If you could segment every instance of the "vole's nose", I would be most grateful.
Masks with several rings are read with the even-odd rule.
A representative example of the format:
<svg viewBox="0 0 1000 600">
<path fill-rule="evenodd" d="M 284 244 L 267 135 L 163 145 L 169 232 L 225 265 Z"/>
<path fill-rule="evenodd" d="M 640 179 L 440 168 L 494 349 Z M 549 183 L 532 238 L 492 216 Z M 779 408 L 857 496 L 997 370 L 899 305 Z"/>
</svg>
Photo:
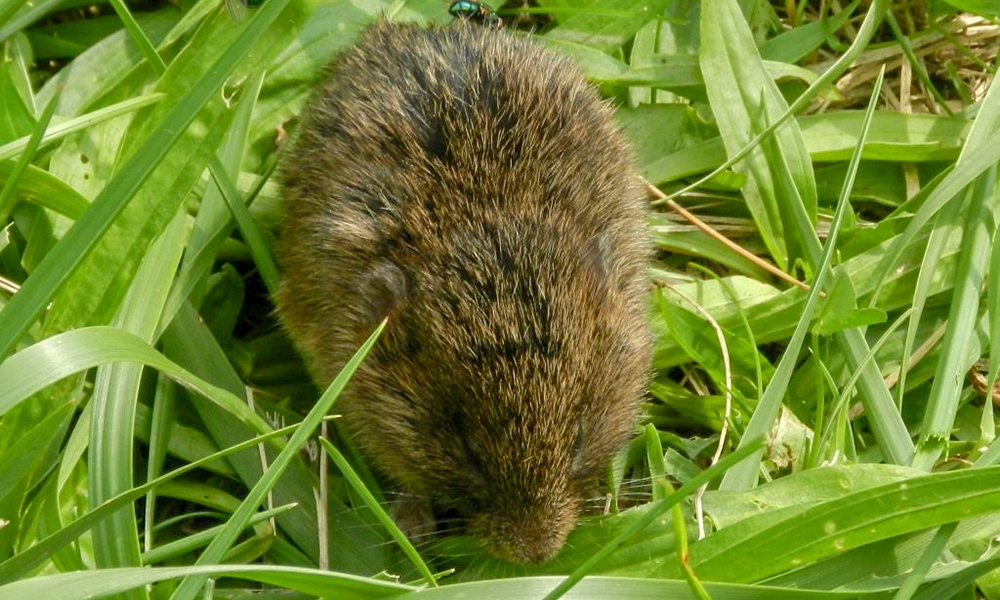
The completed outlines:
<svg viewBox="0 0 1000 600">
<path fill-rule="evenodd" d="M 545 563 L 557 556 L 562 549 L 569 534 L 575 526 L 578 514 L 575 506 L 562 505 L 554 508 L 538 507 L 516 516 L 481 515 L 470 522 L 470 530 L 487 552 L 500 559 L 524 565 Z"/>
</svg>

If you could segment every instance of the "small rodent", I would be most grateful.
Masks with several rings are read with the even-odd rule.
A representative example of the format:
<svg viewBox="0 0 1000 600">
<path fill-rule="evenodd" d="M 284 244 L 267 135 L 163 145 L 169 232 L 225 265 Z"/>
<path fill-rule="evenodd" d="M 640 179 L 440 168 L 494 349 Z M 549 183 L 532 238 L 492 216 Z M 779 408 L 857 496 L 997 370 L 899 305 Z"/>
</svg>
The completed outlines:
<svg viewBox="0 0 1000 600">
<path fill-rule="evenodd" d="M 407 493 L 430 502 L 436 510 L 466 517 L 466 530 L 492 555 L 519 563 L 541 563 L 557 555 L 577 520 L 583 499 L 594 495 L 611 456 L 624 444 L 633 425 L 649 368 L 650 340 L 646 320 L 646 262 L 649 252 L 643 191 L 627 143 L 613 121 L 613 111 L 585 81 L 575 65 L 523 38 L 468 22 L 428 28 L 379 22 L 336 58 L 305 109 L 298 139 L 283 161 L 283 197 L 286 213 L 281 230 L 280 263 L 283 272 L 277 303 L 284 322 L 321 386 L 326 385 L 386 315 L 388 327 L 337 403 L 347 429 L 373 466 Z"/>
</svg>

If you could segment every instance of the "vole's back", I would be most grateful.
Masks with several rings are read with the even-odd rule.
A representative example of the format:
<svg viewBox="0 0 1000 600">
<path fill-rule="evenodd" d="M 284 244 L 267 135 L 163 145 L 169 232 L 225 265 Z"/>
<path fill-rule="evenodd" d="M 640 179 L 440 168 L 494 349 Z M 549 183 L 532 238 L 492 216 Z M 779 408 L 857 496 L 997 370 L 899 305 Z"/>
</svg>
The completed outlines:
<svg viewBox="0 0 1000 600">
<path fill-rule="evenodd" d="M 289 328 L 321 383 L 329 381 L 382 318 L 389 315 L 387 331 L 338 404 L 349 429 L 375 466 L 407 490 L 469 517 L 469 529 L 494 554 L 526 563 L 551 558 L 573 525 L 580 502 L 631 426 L 649 358 L 643 307 L 643 268 L 647 248 L 640 188 L 627 148 L 607 108 L 570 63 L 508 34 L 466 24 L 430 29 L 381 23 L 369 30 L 358 45 L 340 55 L 303 116 L 301 134 L 284 167 L 286 215 L 281 242 L 282 286 L 277 303 Z"/>
</svg>

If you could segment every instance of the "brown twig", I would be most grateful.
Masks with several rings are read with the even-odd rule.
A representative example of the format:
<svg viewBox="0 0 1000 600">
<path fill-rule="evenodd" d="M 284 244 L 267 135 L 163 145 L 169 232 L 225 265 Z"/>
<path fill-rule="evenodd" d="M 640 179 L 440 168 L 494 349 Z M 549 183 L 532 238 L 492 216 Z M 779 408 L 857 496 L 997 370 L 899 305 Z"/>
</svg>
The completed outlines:
<svg viewBox="0 0 1000 600">
<path fill-rule="evenodd" d="M 661 201 L 672 210 L 679 214 L 703 232 L 724 245 L 731 250 L 778 278 L 786 282 L 808 291 L 810 289 L 809 285 L 796 279 L 750 252 L 717 231 L 693 214 L 672 200 L 668 199 L 661 191 L 650 183 L 646 182 L 647 189 L 654 197 Z"/>
</svg>

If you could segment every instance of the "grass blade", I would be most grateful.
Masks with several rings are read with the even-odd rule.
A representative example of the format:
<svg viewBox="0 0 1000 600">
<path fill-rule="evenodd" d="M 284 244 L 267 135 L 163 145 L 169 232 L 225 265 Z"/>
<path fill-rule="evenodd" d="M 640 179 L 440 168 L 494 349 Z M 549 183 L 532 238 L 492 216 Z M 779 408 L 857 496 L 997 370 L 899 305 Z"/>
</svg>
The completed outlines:
<svg viewBox="0 0 1000 600">
<path fill-rule="evenodd" d="M 319 439 L 354 491 L 361 496 L 368 508 L 374 512 L 379 521 L 383 524 L 424 579 L 428 586 L 437 587 L 437 583 L 432 573 L 413 545 L 385 511 L 360 478 L 342 453 L 325 438 Z"/>
<path fill-rule="evenodd" d="M 862 132 L 862 142 L 857 148 L 851 162 L 838 203 L 827 241 L 817 267 L 817 273 L 798 324 L 769 384 L 762 395 L 745 431 L 745 436 L 762 436 L 769 432 L 779 411 L 798 356 L 819 301 L 820 293 L 831 270 L 831 263 L 840 228 L 847 210 L 848 200 L 854 177 L 861 159 L 864 137 L 874 112 L 875 102 L 878 96 L 877 92 L 872 95 Z M 760 454 L 754 454 L 752 460 L 748 460 L 727 472 L 719 489 L 738 491 L 750 489 L 756 484 Z M 875 84 L 878 91 L 882 80 L 883 72 Z"/>
<path fill-rule="evenodd" d="M 264 441 L 275 440 L 290 432 L 295 425 L 266 433 L 189 463 L 146 483 L 107 500 L 43 539 L 0 564 L 0 584 L 6 584 L 23 576 L 36 568 L 55 553 L 87 532 L 115 511 L 127 506 L 148 492 L 155 489 L 162 484 L 217 460 L 255 446 Z"/>
<path fill-rule="evenodd" d="M 777 86 L 764 68 L 751 33 L 736 2 L 732 0 L 709 0 L 702 3 L 700 63 L 710 101 L 728 154 L 732 156 L 789 110 Z M 779 267 L 787 270 L 794 259 L 804 257 L 813 265 L 818 252 L 810 252 L 815 247 L 816 189 L 811 163 L 796 121 L 789 120 L 768 139 L 774 144 L 765 144 L 753 150 L 735 168 L 747 175 L 743 196 L 765 243 Z"/>
<path fill-rule="evenodd" d="M 62 600 L 85 600 L 105 597 L 162 581 L 179 578 L 237 577 L 282 587 L 313 596 L 351 600 L 365 600 L 398 596 L 416 588 L 379 580 L 312 569 L 266 565 L 211 565 L 205 566 L 107 569 L 38 577 L 0 586 L 0 597 L 19 598 L 58 598 Z"/>
<path fill-rule="evenodd" d="M 157 103 L 165 97 L 161 92 L 133 97 L 124 101 L 102 108 L 81 116 L 54 125 L 48 128 L 39 143 L 39 147 L 44 147 L 74 133 L 81 131 L 91 126 L 138 110 Z M 0 145 L 0 161 L 15 157 L 29 147 L 30 136 Z"/>
<path fill-rule="evenodd" d="M 747 443 L 717 463 L 691 479 L 667 496 L 639 519 L 634 522 L 608 543 L 545 596 L 543 600 L 555 600 L 562 597 L 577 584 L 624 542 L 644 529 L 663 514 L 699 488 L 725 472 L 753 453 L 760 451 L 763 445 L 763 437 Z"/>
<path fill-rule="evenodd" d="M 8 176 L 0 192 L 0 223 L 6 222 L 15 200 L 14 190 L 21 176 L 27 168 L 36 153 L 57 105 L 56 99 L 51 99 L 39 117 L 34 133 L 30 137 L 25 148 L 13 169 Z"/>
<path fill-rule="evenodd" d="M 995 478 L 1000 475 L 1000 467 L 991 467 L 928 475 L 861 491 L 812 507 L 806 505 L 767 513 L 724 528 L 691 546 L 691 565 L 703 580 L 752 582 L 805 565 L 813 561 L 832 557 L 863 545 L 969 518 L 1000 513 L 1000 494 L 996 493 Z M 676 576 L 675 567 L 668 564 L 661 576 Z"/>
<path fill-rule="evenodd" d="M 220 533 L 205 550 L 199 558 L 196 564 L 203 565 L 220 561 L 249 519 L 256 510 L 292 459 L 316 429 L 369 351 L 374 345 L 385 326 L 384 320 L 347 363 L 304 419 L 285 447 L 246 497 Z M 171 600 L 192 600 L 208 578 L 200 575 L 185 578 L 172 595 Z"/>
<path fill-rule="evenodd" d="M 116 328 L 102 326 L 76 330 L 46 339 L 10 357 L 0 364 L 0 380 L 4 381 L 4 386 L 0 387 L 0 416 L 37 392 L 70 375 L 108 362 L 134 362 L 153 367 L 169 375 L 182 385 L 203 395 L 236 417 L 244 424 L 261 433 L 269 432 L 271 427 L 231 393 L 207 382 L 165 358 L 140 338 Z"/>
<path fill-rule="evenodd" d="M 98 368 L 91 405 L 91 439 L 88 461 L 89 494 L 92 502 L 99 503 L 133 487 L 133 477 L 135 436 L 134 431 L 136 408 L 139 399 L 142 365 L 133 363 L 111 363 Z M 152 344 L 173 275 L 180 261 L 187 230 L 186 214 L 179 213 L 153 245 L 139 269 L 116 321 L 121 328 Z M 93 532 L 95 545 L 95 559 L 98 565 L 106 567 L 141 566 L 138 525 L 135 510 L 122 510 L 101 523 Z M 145 597 L 145 592 L 135 592 L 135 597 Z"/>
<path fill-rule="evenodd" d="M 198 111 L 221 86 L 229 74 L 282 11 L 289 0 L 271 0 L 262 7 L 233 45 L 220 56 L 204 78 L 193 87 L 154 130 L 117 175 L 94 200 L 92 206 L 73 226 L 28 279 L 0 314 L 0 358 L 7 356 L 19 340 L 45 309 L 48 303 L 95 246 L 156 166 L 178 140 L 197 115 Z"/>
<path fill-rule="evenodd" d="M 903 251 L 941 208 L 988 169 L 1000 162 L 1000 144 L 995 143 L 1000 131 L 1000 83 L 994 78 L 981 104 L 966 142 L 954 167 L 930 193 L 913 216 L 904 231 L 886 252 L 887 257 L 880 270 L 878 279 L 884 281 L 889 272 L 898 265 Z M 872 297 L 873 303 L 879 296 L 880 286 Z"/>
<path fill-rule="evenodd" d="M 952 297 L 945 336 L 941 346 L 940 355 L 925 413 L 913 466 L 927 471 L 931 470 L 948 445 L 958 408 L 965 375 L 979 355 L 978 351 L 971 356 L 970 348 L 977 346 L 976 331 L 978 326 L 981 290 L 993 249 L 991 245 L 992 233 L 995 229 L 994 210 L 997 204 L 995 165 L 971 191 L 969 212 L 960 216 L 965 223 L 962 239 L 962 250 L 958 268 L 955 273 L 955 289 Z"/>
</svg>

